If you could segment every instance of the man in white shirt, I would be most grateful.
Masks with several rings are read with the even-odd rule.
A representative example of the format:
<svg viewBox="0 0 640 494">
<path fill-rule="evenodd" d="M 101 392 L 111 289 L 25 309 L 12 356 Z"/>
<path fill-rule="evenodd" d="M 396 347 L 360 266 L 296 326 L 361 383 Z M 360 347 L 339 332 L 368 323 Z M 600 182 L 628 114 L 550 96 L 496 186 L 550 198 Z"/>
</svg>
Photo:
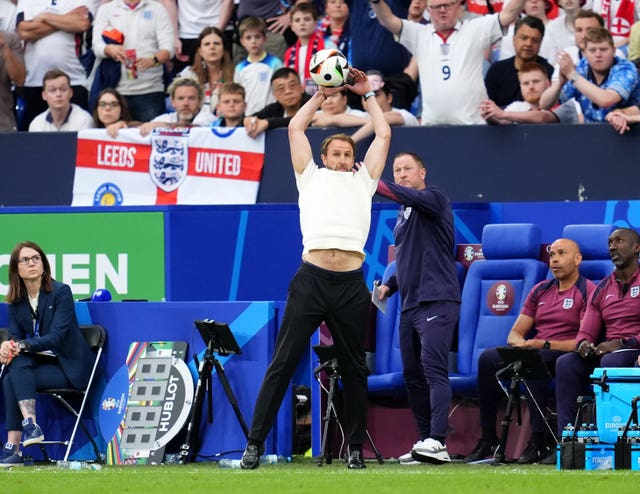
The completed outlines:
<svg viewBox="0 0 640 494">
<path fill-rule="evenodd" d="M 78 36 L 88 30 L 92 21 L 91 2 L 87 0 L 19 0 L 17 6 L 16 30 L 25 45 L 24 57 L 27 73 L 23 91 L 25 103 L 24 125 L 28 126 L 32 119 L 46 109 L 41 97 L 43 89 L 42 81 L 45 74 L 50 70 L 61 70 L 69 77 L 73 91 L 73 102 L 86 110 L 88 103 L 88 92 L 86 88 L 86 72 L 78 57 Z"/>
<path fill-rule="evenodd" d="M 214 120 L 214 115 L 207 111 L 201 111 L 204 94 L 202 86 L 195 79 L 187 78 L 176 78 L 170 86 L 169 90 L 172 106 L 176 111 L 159 115 L 149 122 L 142 124 L 139 128 L 141 135 L 145 136 L 149 134 L 156 128 L 205 126 L 210 126 Z"/>
<path fill-rule="evenodd" d="M 29 125 L 29 132 L 70 131 L 77 131 L 94 127 L 93 119 L 91 115 L 76 104 L 71 103 L 73 92 L 69 76 L 62 71 L 55 69 L 47 72 L 43 78 L 42 99 L 48 104 L 48 110 L 36 116 Z"/>
<path fill-rule="evenodd" d="M 502 37 L 507 26 L 512 23 L 523 9 L 525 0 L 512 0 L 497 14 L 484 16 L 461 22 L 462 8 L 460 0 L 428 0 L 427 8 L 430 14 L 431 24 L 424 25 L 401 19 L 395 15 L 383 0 L 369 0 L 372 8 L 382 26 L 386 28 L 415 56 L 418 66 L 423 107 L 421 125 L 456 124 L 484 124 L 479 112 L 480 104 L 487 96 L 483 78 L 483 61 L 486 50 Z"/>
</svg>

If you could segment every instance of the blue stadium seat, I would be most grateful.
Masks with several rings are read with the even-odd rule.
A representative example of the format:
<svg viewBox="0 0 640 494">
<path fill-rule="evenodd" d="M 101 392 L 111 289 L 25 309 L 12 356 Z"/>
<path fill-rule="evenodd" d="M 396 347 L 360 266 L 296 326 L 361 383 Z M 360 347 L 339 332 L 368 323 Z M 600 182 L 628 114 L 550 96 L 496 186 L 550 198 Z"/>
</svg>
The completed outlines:
<svg viewBox="0 0 640 494">
<path fill-rule="evenodd" d="M 368 377 L 369 393 L 374 395 L 395 396 L 402 396 L 406 394 L 403 376 L 398 333 L 401 307 L 399 293 L 397 292 L 388 298 L 386 312 L 377 311 L 376 332 L 375 372 Z M 383 275 L 383 281 L 388 280 L 395 272 L 396 264 L 394 260 L 387 267 Z"/>
<path fill-rule="evenodd" d="M 485 260 L 472 263 L 469 268 L 464 283 L 459 324 L 457 366 L 457 372 L 449 374 L 454 395 L 459 396 L 476 396 L 477 364 L 480 353 L 485 349 L 506 344 L 506 338 L 515 320 L 528 293 L 535 283 L 545 278 L 547 266 L 539 260 L 541 241 L 541 232 L 538 226 L 533 224 L 489 224 L 484 227 L 482 237 L 482 246 Z"/>
<path fill-rule="evenodd" d="M 604 278 L 613 272 L 614 266 L 609 256 L 608 245 L 608 239 L 610 234 L 616 228 L 612 225 L 606 224 L 573 224 L 565 226 L 562 233 L 562 237 L 574 240 L 580 247 L 583 259 L 580 268 L 581 274 L 592 281 L 597 284 Z"/>
</svg>

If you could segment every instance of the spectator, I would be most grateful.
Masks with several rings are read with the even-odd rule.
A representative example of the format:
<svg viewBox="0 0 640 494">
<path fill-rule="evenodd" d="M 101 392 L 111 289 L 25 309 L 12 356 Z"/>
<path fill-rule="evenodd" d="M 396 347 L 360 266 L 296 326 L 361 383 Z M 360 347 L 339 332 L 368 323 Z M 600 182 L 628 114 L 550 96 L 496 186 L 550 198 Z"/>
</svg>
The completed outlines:
<svg viewBox="0 0 640 494">
<path fill-rule="evenodd" d="M 237 18 L 240 25 L 247 18 L 251 16 L 261 18 L 265 24 L 265 37 L 264 50 L 280 60 L 284 60 L 284 54 L 287 48 L 288 43 L 284 35 L 289 31 L 290 23 L 290 18 L 287 12 L 288 6 L 296 2 L 277 0 L 243 0 L 238 3 Z M 236 65 L 247 57 L 248 51 L 241 40 L 239 45 L 234 45 L 233 61 Z"/>
<path fill-rule="evenodd" d="M 8 439 L 0 455 L 0 468 L 23 465 L 23 458 L 20 449 L 21 442 L 24 447 L 44 441 L 44 434 L 36 419 L 36 391 L 43 388 L 84 388 L 91 374 L 93 358 L 79 327 L 75 312 L 73 297 L 69 286 L 52 279 L 50 264 L 44 251 L 34 242 L 20 242 L 12 251 L 9 261 L 9 289 L 7 296 L 10 340 L 3 342 L 0 348 L 0 363 L 5 366 L 2 384 L 4 399 L 5 425 Z"/>
<path fill-rule="evenodd" d="M 551 12 L 553 8 L 552 0 L 526 0 L 523 12 L 521 16 L 531 16 L 540 19 L 545 27 L 545 33 L 550 20 L 548 16 Z M 498 47 L 494 52 L 494 60 L 504 60 L 515 55 L 513 42 L 514 24 L 508 27 L 506 35 L 502 37 Z M 549 36 L 544 36 L 538 54 L 548 60 L 552 60 L 555 55 L 550 46 L 550 40 Z"/>
<path fill-rule="evenodd" d="M 365 98 L 367 108 L 374 122 L 376 136 L 366 152 L 363 165 L 355 169 L 355 144 L 347 135 L 339 134 L 328 137 L 322 144 L 321 157 L 324 167 L 318 167 L 314 161 L 310 142 L 305 132 L 325 96 L 337 91 L 341 88 L 320 88 L 294 116 L 289 125 L 291 158 L 299 191 L 300 219 L 303 241 L 302 265 L 290 283 L 285 312 L 276 342 L 273 359 L 268 368 L 257 399 L 247 444 L 241 460 L 241 467 L 245 469 L 257 468 L 264 450 L 264 441 L 275 419 L 298 362 L 309 346 L 308 340 L 322 321 L 326 321 L 333 338 L 344 391 L 344 421 L 348 444 L 347 468 L 362 469 L 366 467 L 362 454 L 362 444 L 366 436 L 367 408 L 367 370 L 363 345 L 368 323 L 370 295 L 364 281 L 361 267 L 365 256 L 363 249 L 370 225 L 371 200 L 385 164 L 391 137 L 390 129 L 383 117 L 363 71 L 350 69 L 354 84 L 346 87 Z"/>
<path fill-rule="evenodd" d="M 363 125 L 369 121 L 367 113 L 359 110 L 355 110 L 349 107 L 347 103 L 347 95 L 342 91 L 328 95 L 321 105 L 320 110 L 315 113 L 312 119 L 312 125 L 316 127 L 357 127 Z"/>
<path fill-rule="evenodd" d="M 403 152 L 396 156 L 393 162 L 394 183 L 379 181 L 377 192 L 401 205 L 394 231 L 396 250 L 396 272 L 384 285 L 380 285 L 380 299 L 384 298 L 399 290 L 401 302 L 399 330 L 400 349 L 405 383 L 410 407 L 421 438 L 414 444 L 411 451 L 399 458 L 401 463 L 421 462 L 444 463 L 451 462 L 445 442 L 452 391 L 448 375 L 448 357 L 460 310 L 460 292 L 453 253 L 454 249 L 454 229 L 453 214 L 450 202 L 439 187 L 425 184 L 426 169 L 421 158 L 413 153 Z"/>
<path fill-rule="evenodd" d="M 584 3 L 584 0 L 558 0 L 558 5 L 563 11 L 564 15 L 561 15 L 549 23 L 547 32 L 553 56 L 559 51 L 575 45 L 575 40 L 576 36 L 575 29 L 575 22 L 577 15 L 581 12 L 581 7 Z"/>
<path fill-rule="evenodd" d="M 343 53 L 351 65 L 350 27 L 349 16 L 349 8 L 345 0 L 326 0 L 325 5 L 325 11 L 326 15 L 318 22 L 316 33 L 323 37 L 325 44 L 325 48 L 333 48 L 337 49 Z"/>
<path fill-rule="evenodd" d="M 380 107 L 383 111 L 385 118 L 390 126 L 396 126 L 400 125 L 415 126 L 419 125 L 417 118 L 411 113 L 404 109 L 392 107 L 392 97 L 390 89 L 386 84 L 382 75 L 379 71 L 371 70 L 367 72 L 368 79 Z M 359 129 L 351 136 L 356 143 L 367 137 L 373 134 L 373 130 L 372 123 L 369 121 Z"/>
<path fill-rule="evenodd" d="M 29 125 L 29 132 L 72 131 L 77 131 L 93 127 L 93 120 L 91 115 L 79 106 L 71 102 L 73 93 L 69 76 L 60 70 L 50 70 L 43 76 L 43 88 L 41 96 L 48 106 L 48 110 L 36 116 Z"/>
<path fill-rule="evenodd" d="M 574 241 L 567 239 L 557 239 L 548 248 L 550 269 L 554 279 L 542 281 L 535 285 L 529 293 L 521 311 L 507 338 L 508 346 L 538 348 L 542 359 L 552 375 L 555 375 L 555 362 L 562 355 L 575 349 L 575 339 L 586 308 L 588 298 L 596 287 L 593 283 L 580 275 L 579 268 L 582 258 L 579 247 Z M 482 436 L 473 451 L 465 458 L 465 462 L 479 461 L 493 454 L 499 444 L 496 429 L 496 413 L 504 390 L 496 381 L 496 373 L 505 366 L 496 349 L 483 350 L 478 362 L 478 390 Z M 527 395 L 530 414 L 531 439 L 517 463 L 537 463 L 551 454 L 555 465 L 555 448 L 551 449 L 547 446 L 545 423 L 536 406 Z M 527 384 L 536 403 L 544 409 L 549 382 L 544 380 L 528 380 Z"/>
<path fill-rule="evenodd" d="M 193 79 L 189 78 L 176 78 L 169 87 L 169 91 L 172 105 L 176 111 L 160 115 L 149 122 L 141 124 L 139 128 L 142 136 L 148 135 L 156 128 L 179 127 L 195 127 L 200 126 L 207 127 L 211 125 L 214 119 L 212 114 L 208 111 L 202 111 L 203 90 L 199 83 Z"/>
<path fill-rule="evenodd" d="M 244 127 L 244 118 L 246 107 L 244 87 L 236 83 L 230 82 L 221 86 L 217 110 L 218 119 L 213 122 L 212 126 L 227 127 Z"/>
<path fill-rule="evenodd" d="M 351 59 L 353 64 L 365 71 L 372 70 L 378 70 L 388 77 L 402 73 L 409 63 L 411 55 L 405 48 L 395 41 L 392 34 L 380 24 L 376 18 L 373 3 L 356 0 L 346 0 L 350 10 L 349 20 L 351 35 Z M 388 5 L 392 12 L 400 18 L 407 18 L 409 0 L 389 0 Z"/>
<path fill-rule="evenodd" d="M 275 71 L 271 79 L 271 86 L 277 101 L 268 105 L 251 116 L 245 118 L 244 123 L 248 135 L 253 138 L 269 129 L 284 127 L 288 126 L 290 120 L 310 97 L 304 90 L 301 84 L 296 71 L 287 67 L 283 67 Z"/>
<path fill-rule="evenodd" d="M 165 104 L 163 72 L 163 65 L 169 61 L 174 53 L 174 30 L 165 7 L 153 0 L 115 0 L 102 4 L 98 9 L 93 30 L 93 50 L 98 60 L 109 58 L 121 63 L 121 75 L 116 88 L 125 98 L 133 119 L 143 122 L 148 122 L 165 111 Z M 107 44 L 102 35 L 105 30 L 116 30 L 124 36 L 124 44 Z"/>
<path fill-rule="evenodd" d="M 614 272 L 598 284 L 586 308 L 585 314 L 575 341 L 577 351 L 564 355 L 556 361 L 556 399 L 558 415 L 558 433 L 569 423 L 573 424 L 575 419 L 577 396 L 591 393 L 589 377 L 595 367 L 633 367 L 640 353 L 640 279 L 638 267 L 638 256 L 640 252 L 640 238 L 637 232 L 628 228 L 619 228 L 612 232 L 608 241 L 610 257 L 615 267 Z"/>
<path fill-rule="evenodd" d="M 25 83 L 26 72 L 23 55 L 22 46 L 19 36 L 12 30 L 3 30 L 0 26 L 0 131 L 17 131 L 17 126 L 16 117 L 14 109 L 15 105 L 14 101 L 13 86 L 21 86 Z"/>
<path fill-rule="evenodd" d="M 366 71 L 371 70 L 378 70 L 383 74 L 393 95 L 394 106 L 401 108 L 409 109 L 417 94 L 416 76 L 414 80 L 411 75 L 406 73 L 411 61 L 411 55 L 407 49 L 396 41 L 391 33 L 378 22 L 372 3 L 353 0 L 347 0 L 350 8 L 351 50 L 351 59 L 354 65 Z M 386 3 L 394 14 L 401 18 L 407 18 L 409 0 L 390 0 Z M 351 107 L 361 109 L 361 99 L 356 99 L 349 93 L 349 103 Z"/>
<path fill-rule="evenodd" d="M 315 32 L 317 17 L 317 12 L 313 4 L 305 2 L 299 2 L 291 9 L 289 13 L 291 20 L 291 28 L 298 38 L 295 44 L 288 48 L 285 54 L 284 62 L 284 66 L 292 68 L 297 72 L 306 92 L 311 95 L 316 92 L 317 86 L 311 78 L 309 70 L 309 65 L 311 58 L 317 51 L 325 48 L 324 42 L 324 38 Z"/>
<path fill-rule="evenodd" d="M 428 22 L 425 16 L 425 11 L 427 7 L 427 0 L 411 0 L 408 9 L 407 20 L 421 24 L 427 24 Z"/>
<path fill-rule="evenodd" d="M 41 96 L 43 90 L 42 81 L 45 74 L 52 69 L 60 70 L 68 75 L 71 83 L 73 97 L 72 102 L 84 109 L 88 109 L 88 92 L 86 88 L 86 72 L 77 55 L 77 36 L 89 29 L 93 15 L 90 9 L 88 0 L 72 0 L 61 2 L 45 0 L 20 0 L 17 5 L 16 30 L 25 45 L 24 57 L 26 69 L 26 77 L 22 91 L 25 109 L 23 126 L 26 130 L 34 117 L 47 109 L 46 105 Z"/>
<path fill-rule="evenodd" d="M 604 122 L 607 113 L 617 108 L 624 108 L 638 83 L 638 75 L 636 67 L 629 61 L 621 59 L 615 55 L 615 48 L 611 34 L 605 28 L 592 28 L 585 34 L 585 57 L 575 65 L 571 59 L 570 55 L 565 52 L 560 52 L 558 60 L 561 76 L 558 85 L 550 87 L 556 91 L 561 85 L 560 101 L 564 102 L 574 97 L 580 105 L 586 122 Z M 549 92 L 544 94 L 554 103 L 557 99 L 557 92 L 553 93 Z"/>
<path fill-rule="evenodd" d="M 225 83 L 232 82 L 234 75 L 234 67 L 230 55 L 224 48 L 224 32 L 215 27 L 205 27 L 199 34 L 196 44 L 196 50 L 193 64 L 180 72 L 179 77 L 191 77 L 200 83 L 204 91 L 203 110 L 215 114 L 221 86 Z"/>
<path fill-rule="evenodd" d="M 588 30 L 592 28 L 604 27 L 604 21 L 600 15 L 588 10 L 581 10 L 575 15 L 574 24 L 575 43 L 562 50 L 570 56 L 575 65 L 583 58 L 585 48 L 584 41 L 585 36 Z M 552 95 L 559 94 L 561 88 L 560 79 L 561 75 L 560 71 L 560 67 L 557 62 L 557 58 L 554 54 L 555 65 L 553 74 L 551 78 L 552 83 L 550 88 L 546 90 L 541 99 L 541 106 L 545 108 L 552 106 L 555 102 L 551 101 Z M 623 60 L 625 58 L 624 54 L 617 48 L 616 55 Z"/>
<path fill-rule="evenodd" d="M 401 19 L 395 15 L 384 1 L 378 0 L 372 7 L 380 23 L 398 37 L 400 42 L 414 54 L 419 68 L 422 103 L 422 125 L 451 124 L 472 124 L 485 123 L 479 113 L 479 105 L 486 97 L 482 68 L 486 50 L 502 36 L 504 28 L 514 21 L 523 7 L 525 0 L 513 0 L 497 14 L 480 17 L 460 23 L 462 8 L 459 0 L 432 0 L 428 8 L 431 14 L 431 23 L 425 26 Z M 451 43 L 455 42 L 455 50 L 451 49 Z"/>
<path fill-rule="evenodd" d="M 252 114 L 276 100 L 271 90 L 270 80 L 275 71 L 284 65 L 281 60 L 265 51 L 266 34 L 267 30 L 265 22 L 257 17 L 247 17 L 240 23 L 239 28 L 240 41 L 248 53 L 247 58 L 235 66 L 234 81 L 242 85 L 246 90 L 247 113 Z"/>
<path fill-rule="evenodd" d="M 168 3 L 173 3 L 172 7 L 166 10 L 175 17 L 177 12 L 177 18 L 172 18 L 175 33 L 178 38 L 173 65 L 174 74 L 178 74 L 189 66 L 195 67 L 199 64 L 195 56 L 202 49 L 202 33 L 207 30 L 211 33 L 216 29 L 222 40 L 224 49 L 224 31 L 232 16 L 234 5 L 234 0 L 168 0 Z M 229 53 L 228 58 L 231 64 L 231 57 Z M 216 108 L 214 103 L 211 108 Z M 200 81 L 202 85 L 206 81 Z M 231 81 L 230 77 L 227 82 Z"/>
<path fill-rule="evenodd" d="M 545 67 L 550 78 L 554 69 L 545 58 L 538 55 L 542 39 L 545 33 L 545 27 L 540 19 L 530 16 L 525 16 L 517 21 L 513 38 L 515 53 L 514 57 L 494 63 L 489 69 L 485 77 L 485 81 L 488 97 L 500 107 L 503 108 L 513 102 L 522 100 L 523 96 L 521 92 L 518 72 L 526 62 L 536 62 Z"/>
<path fill-rule="evenodd" d="M 105 128 L 108 135 L 114 138 L 117 137 L 119 130 L 130 127 L 136 127 L 140 125 L 140 122 L 132 121 L 125 99 L 116 89 L 109 88 L 104 90 L 98 95 L 93 112 L 93 120 L 95 128 Z"/>
<path fill-rule="evenodd" d="M 552 110 L 541 109 L 539 104 L 541 96 L 546 88 L 550 85 L 547 69 L 543 66 L 536 62 L 526 62 L 517 73 L 524 101 L 517 101 L 510 104 L 503 110 L 494 102 L 486 99 L 481 105 L 480 113 L 487 122 L 501 124 L 524 123 L 567 123 L 571 124 L 582 123 L 582 116 L 579 112 L 579 105 L 572 99 Z"/>
</svg>

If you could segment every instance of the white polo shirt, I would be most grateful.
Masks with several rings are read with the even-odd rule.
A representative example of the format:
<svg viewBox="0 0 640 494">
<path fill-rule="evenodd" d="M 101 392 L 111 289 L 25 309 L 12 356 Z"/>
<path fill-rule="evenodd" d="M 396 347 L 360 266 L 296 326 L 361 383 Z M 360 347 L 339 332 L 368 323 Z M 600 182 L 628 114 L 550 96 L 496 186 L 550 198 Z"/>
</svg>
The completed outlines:
<svg viewBox="0 0 640 494">
<path fill-rule="evenodd" d="M 417 59 L 423 106 L 422 117 L 422 125 L 457 124 L 486 124 L 479 112 L 479 105 L 487 96 L 483 78 L 483 61 L 485 50 L 502 37 L 503 33 L 497 14 L 475 18 L 469 21 L 459 22 L 445 43 L 431 24 L 424 25 L 404 20 L 401 35 L 397 38 Z"/>
<path fill-rule="evenodd" d="M 87 112 L 75 104 L 71 104 L 70 110 L 63 124 L 59 128 L 54 124 L 49 110 L 40 114 L 33 119 L 29 126 L 29 132 L 37 132 L 76 131 L 93 128 L 94 124 L 92 115 Z"/>
</svg>

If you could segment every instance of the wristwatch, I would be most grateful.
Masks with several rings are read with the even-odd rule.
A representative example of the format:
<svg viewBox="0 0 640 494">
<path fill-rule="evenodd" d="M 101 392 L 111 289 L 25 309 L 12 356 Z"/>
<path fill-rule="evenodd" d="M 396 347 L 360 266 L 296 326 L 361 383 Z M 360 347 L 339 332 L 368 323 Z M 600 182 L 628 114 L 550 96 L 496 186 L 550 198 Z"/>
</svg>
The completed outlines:
<svg viewBox="0 0 640 494">
<path fill-rule="evenodd" d="M 28 346 L 25 340 L 20 340 L 16 342 L 18 349 L 23 350 L 27 350 L 28 348 Z"/>
<path fill-rule="evenodd" d="M 153 57 L 154 65 L 157 66 L 161 65 L 161 64 L 157 56 L 154 55 Z"/>
<path fill-rule="evenodd" d="M 571 76 L 569 80 L 574 83 L 581 77 L 579 73 L 576 72 L 578 71 L 574 71 L 573 75 Z"/>
<path fill-rule="evenodd" d="M 551 342 L 549 340 L 545 340 L 543 345 L 543 349 L 547 349 L 547 350 L 551 349 Z"/>
</svg>

